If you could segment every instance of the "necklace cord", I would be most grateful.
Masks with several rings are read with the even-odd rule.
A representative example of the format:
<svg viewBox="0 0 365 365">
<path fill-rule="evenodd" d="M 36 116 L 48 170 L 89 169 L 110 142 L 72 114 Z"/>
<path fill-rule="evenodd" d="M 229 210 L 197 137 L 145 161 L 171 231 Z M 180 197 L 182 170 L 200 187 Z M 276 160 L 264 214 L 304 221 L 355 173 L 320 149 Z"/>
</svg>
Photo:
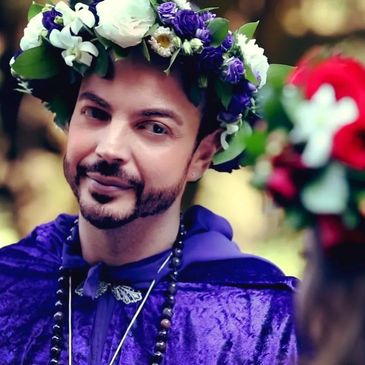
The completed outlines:
<svg viewBox="0 0 365 365">
<path fill-rule="evenodd" d="M 72 365 L 72 278 L 70 273 L 69 278 L 69 295 L 68 302 L 69 308 L 68 319 L 69 339 L 68 338 L 69 357 L 69 365 Z"/>
</svg>

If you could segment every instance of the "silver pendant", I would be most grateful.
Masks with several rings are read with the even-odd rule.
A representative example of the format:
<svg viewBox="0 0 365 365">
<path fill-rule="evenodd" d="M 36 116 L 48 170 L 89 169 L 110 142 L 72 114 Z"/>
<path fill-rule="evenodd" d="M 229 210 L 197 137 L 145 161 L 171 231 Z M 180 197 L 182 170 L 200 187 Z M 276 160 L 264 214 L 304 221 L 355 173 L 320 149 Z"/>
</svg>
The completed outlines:
<svg viewBox="0 0 365 365">
<path fill-rule="evenodd" d="M 100 297 L 108 290 L 109 286 L 116 300 L 121 301 L 125 304 L 137 303 L 142 300 L 142 293 L 138 290 L 136 290 L 129 286 L 123 285 L 118 285 L 114 286 L 110 283 L 105 282 L 101 281 L 98 288 L 96 292 L 95 299 Z M 75 289 L 75 293 L 80 296 L 84 296 L 84 292 L 83 287 L 84 283 L 82 283 Z"/>
</svg>

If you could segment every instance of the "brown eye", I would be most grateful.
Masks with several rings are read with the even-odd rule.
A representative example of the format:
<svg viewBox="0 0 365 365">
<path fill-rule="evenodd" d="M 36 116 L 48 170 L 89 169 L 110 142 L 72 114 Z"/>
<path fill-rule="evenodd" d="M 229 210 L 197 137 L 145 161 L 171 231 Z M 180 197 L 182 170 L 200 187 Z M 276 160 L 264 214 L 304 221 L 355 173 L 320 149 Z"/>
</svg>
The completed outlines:
<svg viewBox="0 0 365 365">
<path fill-rule="evenodd" d="M 106 121 L 110 119 L 110 115 L 108 113 L 101 109 L 94 107 L 86 107 L 82 110 L 82 114 L 89 118 L 95 119 L 97 120 Z"/>
<path fill-rule="evenodd" d="M 169 132 L 168 128 L 163 125 L 163 124 L 155 122 L 145 122 L 138 127 L 141 129 L 143 129 L 151 133 L 158 135 L 165 135 L 169 133 Z"/>
</svg>

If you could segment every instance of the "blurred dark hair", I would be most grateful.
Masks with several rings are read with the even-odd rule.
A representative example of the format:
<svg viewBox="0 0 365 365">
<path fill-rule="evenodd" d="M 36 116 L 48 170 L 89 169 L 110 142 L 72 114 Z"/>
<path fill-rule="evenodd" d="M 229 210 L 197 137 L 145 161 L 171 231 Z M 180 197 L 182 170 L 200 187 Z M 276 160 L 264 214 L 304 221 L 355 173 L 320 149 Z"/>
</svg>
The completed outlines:
<svg viewBox="0 0 365 365">
<path fill-rule="evenodd" d="M 302 287 L 303 291 L 298 304 L 299 310 L 299 323 L 301 333 L 308 337 L 313 347 L 313 354 L 311 358 L 303 359 L 303 364 L 318 365 L 365 365 L 365 242 L 353 244 L 351 243 L 339 245 L 324 253 L 316 240 L 312 245 L 313 251 L 309 257 L 308 269 L 305 274 Z"/>
</svg>

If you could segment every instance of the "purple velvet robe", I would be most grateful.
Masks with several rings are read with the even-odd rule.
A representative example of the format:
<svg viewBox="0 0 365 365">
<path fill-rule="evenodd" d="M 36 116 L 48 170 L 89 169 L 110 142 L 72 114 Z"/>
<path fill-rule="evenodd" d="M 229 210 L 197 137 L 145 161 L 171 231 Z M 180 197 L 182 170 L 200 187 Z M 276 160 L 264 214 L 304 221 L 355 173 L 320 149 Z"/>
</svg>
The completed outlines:
<svg viewBox="0 0 365 365">
<path fill-rule="evenodd" d="M 188 231 L 185 245 L 182 270 L 179 278 L 171 329 L 169 335 L 164 364 L 175 365 L 289 364 L 295 365 L 297 356 L 297 344 L 294 325 L 292 296 L 296 280 L 286 276 L 274 265 L 255 256 L 242 254 L 232 240 L 232 231 L 227 221 L 202 207 L 194 207 L 187 212 L 184 218 Z M 90 267 L 82 260 L 79 247 L 67 247 L 65 241 L 75 217 L 61 215 L 54 221 L 38 227 L 27 237 L 16 244 L 3 248 L 0 253 L 0 365 L 44 365 L 49 363 L 52 320 L 56 298 L 58 270 L 61 263 L 73 268 L 75 285 L 83 285 L 86 291 L 93 292 L 100 278 L 115 283 L 126 283 L 144 292 L 168 252 L 117 268 L 110 268 L 102 264 Z M 97 299 L 92 299 L 92 294 L 81 296 L 73 293 L 73 365 L 108 365 L 139 303 L 125 305 L 108 291 Z M 114 365 L 149 364 L 153 350 L 164 301 L 167 280 L 165 270 L 161 274 L 141 313 L 129 334 Z M 64 327 L 64 343 L 61 355 L 61 364 L 68 364 L 67 339 L 67 322 Z"/>
</svg>

